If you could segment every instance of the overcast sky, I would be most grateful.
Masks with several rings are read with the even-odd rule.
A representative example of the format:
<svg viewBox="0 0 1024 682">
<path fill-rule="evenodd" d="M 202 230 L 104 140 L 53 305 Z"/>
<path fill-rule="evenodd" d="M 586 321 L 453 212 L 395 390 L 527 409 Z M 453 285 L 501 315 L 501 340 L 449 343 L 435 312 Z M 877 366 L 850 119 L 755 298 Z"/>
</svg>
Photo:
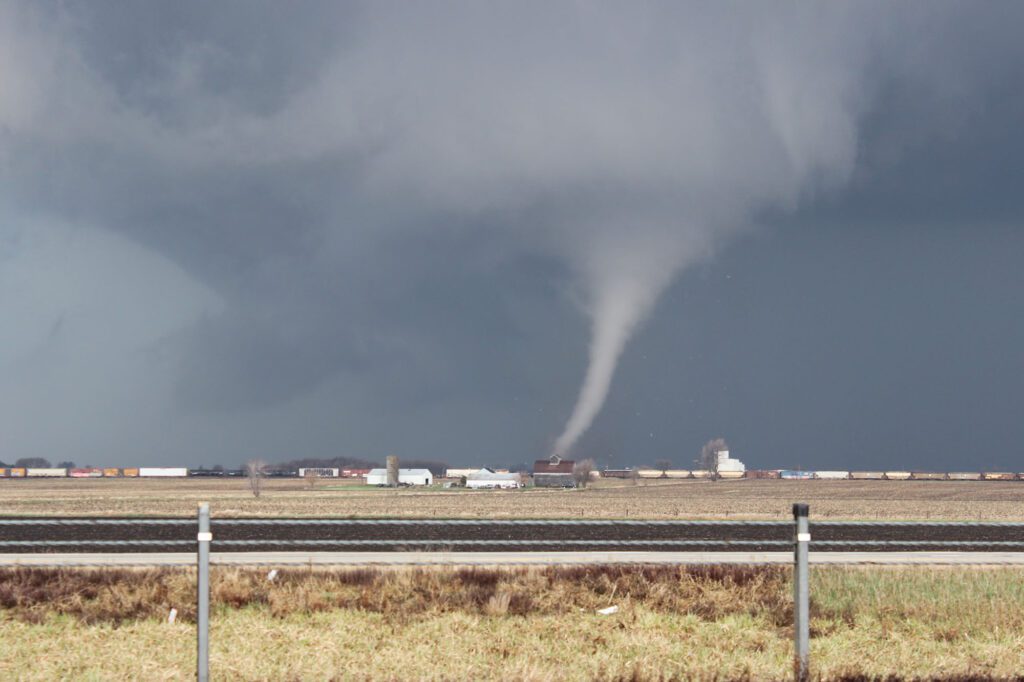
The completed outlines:
<svg viewBox="0 0 1024 682">
<path fill-rule="evenodd" d="M 559 447 L 618 466 L 668 459 L 688 467 L 707 439 L 722 436 L 750 467 L 972 469 L 1024 470 L 1024 224 L 1024 46 L 1024 3 L 662 3 L 0 2 L 0 461 L 35 456 L 100 465 L 238 463 L 247 459 L 397 455 L 469 465 L 531 461 Z"/>
</svg>

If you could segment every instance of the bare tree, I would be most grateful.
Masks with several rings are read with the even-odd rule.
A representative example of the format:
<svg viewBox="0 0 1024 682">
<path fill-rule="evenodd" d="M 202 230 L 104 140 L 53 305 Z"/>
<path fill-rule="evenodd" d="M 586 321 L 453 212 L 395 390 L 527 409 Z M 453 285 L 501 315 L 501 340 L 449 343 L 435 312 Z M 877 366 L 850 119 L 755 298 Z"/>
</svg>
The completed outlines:
<svg viewBox="0 0 1024 682">
<path fill-rule="evenodd" d="M 629 477 L 632 482 L 634 486 L 638 485 L 639 479 L 639 470 L 636 466 L 630 469 Z"/>
<path fill-rule="evenodd" d="M 724 438 L 715 438 L 707 442 L 702 449 L 699 462 L 701 468 L 710 471 L 713 478 L 717 478 L 718 470 L 718 455 L 719 451 L 728 450 L 728 446 Z"/>
<path fill-rule="evenodd" d="M 663 474 L 672 467 L 672 462 L 666 459 L 656 460 L 656 468 L 662 471 Z"/>
<path fill-rule="evenodd" d="M 257 459 L 247 461 L 246 468 L 250 489 L 254 497 L 258 498 L 261 494 L 266 464 L 264 461 Z"/>
<path fill-rule="evenodd" d="M 574 463 L 572 474 L 573 478 L 579 487 L 585 488 L 590 479 L 591 474 L 595 466 L 594 460 L 590 459 L 586 459 Z"/>
<path fill-rule="evenodd" d="M 307 468 L 304 473 L 304 478 L 307 485 L 310 489 L 315 488 L 319 475 L 314 471 L 310 468 Z"/>
</svg>

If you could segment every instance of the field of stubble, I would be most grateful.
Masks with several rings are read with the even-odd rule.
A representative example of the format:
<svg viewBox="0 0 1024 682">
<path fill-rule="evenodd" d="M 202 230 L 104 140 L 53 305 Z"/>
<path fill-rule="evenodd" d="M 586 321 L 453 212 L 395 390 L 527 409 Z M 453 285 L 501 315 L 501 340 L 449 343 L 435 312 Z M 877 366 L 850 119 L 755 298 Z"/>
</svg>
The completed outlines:
<svg viewBox="0 0 1024 682">
<path fill-rule="evenodd" d="M 261 496 L 254 498 L 245 479 L 180 479 L 158 480 L 120 479 L 0 480 L 0 515 L 193 515 L 198 502 L 209 501 L 214 514 L 221 516 L 369 516 L 531 518 L 685 518 L 790 519 L 792 502 L 809 502 L 813 519 L 884 519 L 1024 521 L 1024 482 L 882 481 L 780 481 L 776 480 L 706 481 L 657 481 L 639 482 L 602 481 L 585 490 L 472 491 L 443 488 L 388 490 L 320 481 L 313 489 L 301 480 L 266 480 Z"/>
</svg>

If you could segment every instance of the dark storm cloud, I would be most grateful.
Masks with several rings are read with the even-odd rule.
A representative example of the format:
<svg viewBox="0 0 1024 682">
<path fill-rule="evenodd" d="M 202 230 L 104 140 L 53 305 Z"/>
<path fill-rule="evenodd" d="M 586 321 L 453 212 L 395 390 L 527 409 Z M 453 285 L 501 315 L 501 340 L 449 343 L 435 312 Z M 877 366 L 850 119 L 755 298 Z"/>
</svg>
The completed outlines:
<svg viewBox="0 0 1024 682">
<path fill-rule="evenodd" d="M 38 454 L 112 462 L 237 460 L 256 450 L 266 456 L 404 453 L 473 462 L 485 451 L 516 462 L 548 448 L 567 418 L 586 362 L 587 318 L 595 339 L 591 357 L 609 380 L 619 355 L 664 290 L 670 291 L 640 341 L 655 365 L 682 368 L 686 389 L 642 371 L 627 350 L 622 387 L 582 447 L 617 446 L 619 464 L 696 450 L 707 437 L 735 430 L 757 449 L 756 409 L 698 389 L 722 379 L 743 383 L 734 357 L 706 351 L 694 361 L 651 339 L 679 309 L 692 329 L 710 328 L 721 310 L 679 300 L 704 270 L 686 271 L 759 222 L 803 239 L 813 221 L 872 231 L 883 250 L 890 233 L 940 221 L 954 225 L 967 241 L 986 224 L 1018 220 L 1022 52 L 1015 34 L 1024 11 L 1016 4 L 891 6 L 763 7 L 754 4 L 606 6 L 495 4 L 399 6 L 328 3 L 182 3 L 5 3 L 0 10 L 0 307 L 6 320 L 0 359 L 0 405 L 11 418 L 5 459 Z M 581 433 L 604 401 L 600 370 L 582 395 Z M 778 409 L 796 426 L 805 408 L 795 387 Z M 659 405 L 653 426 L 624 403 L 646 396 Z M 880 374 L 899 357 L 880 351 L 854 371 Z M 748 337 L 737 356 L 760 358 L 767 350 Z M 772 388 L 790 380 L 745 367 Z M 789 293 L 796 301 L 816 287 L 808 282 Z M 867 430 L 881 418 L 862 407 Z M 784 437 L 762 425 L 765 444 Z M 751 255 L 744 266 L 774 272 Z M 694 388 L 704 407 L 690 413 Z M 695 416 L 682 430 L 669 424 Z"/>
</svg>

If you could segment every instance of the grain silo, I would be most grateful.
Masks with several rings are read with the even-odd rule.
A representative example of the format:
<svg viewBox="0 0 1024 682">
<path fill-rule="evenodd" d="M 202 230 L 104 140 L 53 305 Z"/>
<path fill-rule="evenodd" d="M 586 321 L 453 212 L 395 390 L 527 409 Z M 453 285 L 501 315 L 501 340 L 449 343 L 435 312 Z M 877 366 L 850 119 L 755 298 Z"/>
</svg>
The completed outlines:
<svg viewBox="0 0 1024 682">
<path fill-rule="evenodd" d="M 397 456 L 393 455 L 386 456 L 387 487 L 397 487 L 399 484 L 399 461 Z"/>
</svg>

